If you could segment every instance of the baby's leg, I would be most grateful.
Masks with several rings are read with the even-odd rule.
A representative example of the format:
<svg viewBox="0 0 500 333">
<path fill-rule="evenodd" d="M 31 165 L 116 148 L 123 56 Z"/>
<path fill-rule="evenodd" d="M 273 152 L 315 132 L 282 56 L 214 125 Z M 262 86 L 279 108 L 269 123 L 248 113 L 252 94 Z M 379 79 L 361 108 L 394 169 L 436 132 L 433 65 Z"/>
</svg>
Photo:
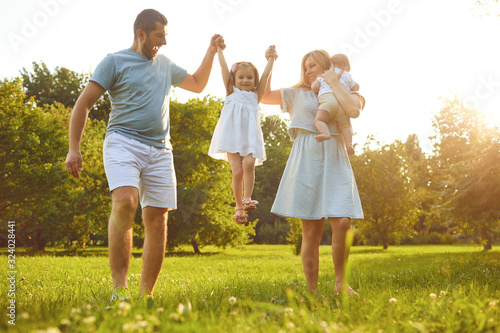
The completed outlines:
<svg viewBox="0 0 500 333">
<path fill-rule="evenodd" d="M 337 121 L 337 125 L 339 129 L 339 130 L 343 137 L 345 142 L 346 148 L 348 155 L 355 155 L 355 151 L 352 142 L 352 133 L 349 118 L 345 118 Z"/>
<path fill-rule="evenodd" d="M 330 115 L 328 111 L 322 109 L 318 109 L 316 114 L 315 121 L 315 125 L 320 134 L 315 137 L 316 141 L 321 142 L 330 139 L 331 135 L 327 124 L 330 120 Z"/>
</svg>

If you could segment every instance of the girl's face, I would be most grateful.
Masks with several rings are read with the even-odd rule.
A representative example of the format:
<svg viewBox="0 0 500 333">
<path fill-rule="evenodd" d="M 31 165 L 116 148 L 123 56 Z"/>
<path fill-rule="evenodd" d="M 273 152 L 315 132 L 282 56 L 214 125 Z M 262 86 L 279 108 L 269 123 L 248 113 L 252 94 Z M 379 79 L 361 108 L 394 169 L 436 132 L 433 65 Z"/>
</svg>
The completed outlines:
<svg viewBox="0 0 500 333">
<path fill-rule="evenodd" d="M 239 67 L 235 73 L 234 72 L 235 85 L 238 89 L 246 91 L 251 91 L 255 89 L 255 73 L 253 69 L 247 66 L 239 66 Z"/>
<path fill-rule="evenodd" d="M 304 64 L 305 77 L 308 81 L 309 86 L 320 75 L 324 73 L 324 71 L 313 61 L 312 57 L 307 57 L 304 63 Z"/>
</svg>

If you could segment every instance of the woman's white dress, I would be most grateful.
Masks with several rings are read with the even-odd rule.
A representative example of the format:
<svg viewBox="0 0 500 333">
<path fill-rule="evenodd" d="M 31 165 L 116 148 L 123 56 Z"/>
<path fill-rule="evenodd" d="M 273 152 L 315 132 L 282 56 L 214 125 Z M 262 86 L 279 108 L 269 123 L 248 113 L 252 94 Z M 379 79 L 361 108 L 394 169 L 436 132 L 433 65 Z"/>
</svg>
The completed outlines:
<svg viewBox="0 0 500 333">
<path fill-rule="evenodd" d="M 255 166 L 262 165 L 264 160 L 266 160 L 266 156 L 262 131 L 260 123 L 260 114 L 257 93 L 249 91 L 244 91 L 234 87 L 233 93 L 226 97 L 221 114 L 213 134 L 208 154 L 211 158 L 227 161 L 227 153 L 238 153 L 242 156 L 246 156 L 250 154 L 255 158 Z"/>
<path fill-rule="evenodd" d="M 318 106 L 318 100 L 313 91 L 290 88 L 281 89 L 283 111 L 290 114 L 291 122 L 288 132 L 294 142 L 272 207 L 270 212 L 285 217 L 292 217 L 310 220 L 317 220 L 328 217 L 348 217 L 352 219 L 363 219 L 363 213 L 360 199 L 355 179 L 345 147 L 344 141 L 337 128 L 335 121 L 331 120 L 328 125 L 332 136 L 329 140 L 318 142 L 314 139 L 318 132 L 314 125 L 315 116 Z"/>
</svg>

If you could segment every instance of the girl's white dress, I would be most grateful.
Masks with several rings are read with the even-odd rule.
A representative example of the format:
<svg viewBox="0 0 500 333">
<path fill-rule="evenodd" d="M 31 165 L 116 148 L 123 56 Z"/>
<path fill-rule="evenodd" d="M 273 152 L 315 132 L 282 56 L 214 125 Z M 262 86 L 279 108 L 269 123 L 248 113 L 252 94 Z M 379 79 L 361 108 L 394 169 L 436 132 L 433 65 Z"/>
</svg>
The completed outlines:
<svg viewBox="0 0 500 333">
<path fill-rule="evenodd" d="M 235 87 L 233 93 L 226 97 L 221 114 L 213 134 L 211 143 L 208 154 L 211 158 L 228 161 L 227 156 L 227 152 L 232 153 L 238 153 L 242 156 L 246 156 L 250 154 L 255 158 L 255 166 L 262 165 L 266 157 L 262 130 L 260 124 L 260 116 L 258 98 L 257 93 L 249 91 L 243 91 Z"/>
</svg>

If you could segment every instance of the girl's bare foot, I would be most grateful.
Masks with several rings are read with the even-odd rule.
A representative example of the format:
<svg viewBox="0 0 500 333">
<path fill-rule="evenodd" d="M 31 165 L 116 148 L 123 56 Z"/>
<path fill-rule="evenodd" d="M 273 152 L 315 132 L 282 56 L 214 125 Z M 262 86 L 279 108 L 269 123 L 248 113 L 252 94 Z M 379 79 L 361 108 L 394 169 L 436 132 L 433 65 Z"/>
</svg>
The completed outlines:
<svg viewBox="0 0 500 333">
<path fill-rule="evenodd" d="M 315 137 L 315 138 L 317 142 L 320 142 L 330 139 L 331 135 L 329 134 L 320 134 Z"/>
<path fill-rule="evenodd" d="M 243 208 L 245 211 L 254 210 L 256 209 L 256 206 L 259 202 L 255 200 L 253 200 L 249 198 L 244 198 L 242 204 L 243 202 Z"/>
<path fill-rule="evenodd" d="M 242 224 L 242 225 L 247 223 L 247 220 L 248 214 L 245 214 L 243 207 L 236 207 L 235 209 L 235 213 L 232 217 L 236 222 L 238 224 Z"/>
</svg>

